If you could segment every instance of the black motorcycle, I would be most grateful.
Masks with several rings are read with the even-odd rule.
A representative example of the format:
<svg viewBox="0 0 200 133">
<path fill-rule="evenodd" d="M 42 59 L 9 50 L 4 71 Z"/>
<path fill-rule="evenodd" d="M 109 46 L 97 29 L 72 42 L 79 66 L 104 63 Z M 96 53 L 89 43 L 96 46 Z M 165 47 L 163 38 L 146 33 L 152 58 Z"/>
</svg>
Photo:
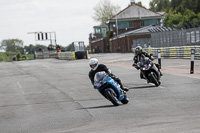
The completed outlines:
<svg viewBox="0 0 200 133">
<path fill-rule="evenodd" d="M 160 79 L 161 76 L 159 71 L 158 70 L 157 66 L 152 62 L 153 61 L 148 58 L 149 57 L 142 56 L 139 62 L 138 63 L 133 65 L 137 69 L 139 70 L 140 68 L 141 74 L 141 78 L 144 78 L 149 84 L 149 82 L 155 84 L 155 86 L 159 86 L 161 84 Z"/>
</svg>

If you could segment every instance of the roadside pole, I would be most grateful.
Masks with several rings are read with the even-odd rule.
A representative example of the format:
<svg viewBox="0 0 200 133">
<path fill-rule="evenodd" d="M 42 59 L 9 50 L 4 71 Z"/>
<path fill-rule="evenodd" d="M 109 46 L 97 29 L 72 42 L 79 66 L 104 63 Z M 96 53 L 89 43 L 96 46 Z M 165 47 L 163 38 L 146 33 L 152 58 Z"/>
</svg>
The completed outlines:
<svg viewBox="0 0 200 133">
<path fill-rule="evenodd" d="M 157 50 L 158 54 L 158 63 L 160 67 L 161 70 L 161 56 L 160 49 Z"/>
<path fill-rule="evenodd" d="M 193 74 L 194 72 L 194 61 L 195 49 L 191 49 L 191 61 L 190 74 Z"/>
</svg>

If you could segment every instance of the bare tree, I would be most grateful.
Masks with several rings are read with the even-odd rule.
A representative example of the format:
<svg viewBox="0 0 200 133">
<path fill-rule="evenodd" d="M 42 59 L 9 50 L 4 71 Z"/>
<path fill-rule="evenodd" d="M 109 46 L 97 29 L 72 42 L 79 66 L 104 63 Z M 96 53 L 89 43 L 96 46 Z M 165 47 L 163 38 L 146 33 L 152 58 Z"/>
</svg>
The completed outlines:
<svg viewBox="0 0 200 133">
<path fill-rule="evenodd" d="M 98 22 L 100 22 L 100 25 L 105 25 L 105 22 L 110 18 L 117 14 L 120 10 L 120 7 L 116 5 L 114 5 L 108 0 L 101 0 L 94 8 L 95 13 L 94 14 L 93 19 Z"/>
</svg>

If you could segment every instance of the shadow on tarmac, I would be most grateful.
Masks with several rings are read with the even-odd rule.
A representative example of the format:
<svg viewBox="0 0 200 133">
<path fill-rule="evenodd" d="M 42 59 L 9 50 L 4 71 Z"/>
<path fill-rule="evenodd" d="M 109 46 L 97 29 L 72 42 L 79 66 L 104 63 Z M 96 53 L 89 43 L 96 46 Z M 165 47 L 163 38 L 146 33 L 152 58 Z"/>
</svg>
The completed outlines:
<svg viewBox="0 0 200 133">
<path fill-rule="evenodd" d="M 111 104 L 112 105 L 106 105 L 100 106 L 92 107 L 80 108 L 83 109 L 95 109 L 104 108 L 117 107 L 115 106 Z"/>
<path fill-rule="evenodd" d="M 129 89 L 145 89 L 158 87 L 154 85 L 149 85 L 147 86 L 139 86 L 129 87 Z"/>
</svg>

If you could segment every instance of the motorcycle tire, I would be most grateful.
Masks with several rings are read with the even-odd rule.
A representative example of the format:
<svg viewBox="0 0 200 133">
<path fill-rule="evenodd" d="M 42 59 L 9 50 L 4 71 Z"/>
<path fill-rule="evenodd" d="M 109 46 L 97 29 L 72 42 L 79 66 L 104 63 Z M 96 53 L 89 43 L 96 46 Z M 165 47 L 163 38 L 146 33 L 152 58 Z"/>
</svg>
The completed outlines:
<svg viewBox="0 0 200 133">
<path fill-rule="evenodd" d="M 130 101 L 126 98 L 125 98 L 120 101 L 124 104 L 126 104 Z"/>
<path fill-rule="evenodd" d="M 158 76 L 154 73 L 152 72 L 151 71 L 151 76 L 154 84 L 156 85 L 154 86 L 159 86 L 160 84 L 156 77 Z"/>
<path fill-rule="evenodd" d="M 105 92 L 105 96 L 114 104 L 112 105 L 119 106 L 119 102 L 117 98 L 117 94 L 113 91 L 115 90 L 110 89 L 106 91 Z"/>
</svg>

